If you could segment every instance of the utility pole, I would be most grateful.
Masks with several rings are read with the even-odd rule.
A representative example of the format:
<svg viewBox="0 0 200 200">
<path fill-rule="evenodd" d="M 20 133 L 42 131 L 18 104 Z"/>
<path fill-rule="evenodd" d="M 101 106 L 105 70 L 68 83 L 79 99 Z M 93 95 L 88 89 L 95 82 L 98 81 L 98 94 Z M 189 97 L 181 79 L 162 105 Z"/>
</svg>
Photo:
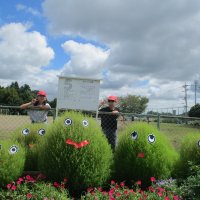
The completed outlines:
<svg viewBox="0 0 200 200">
<path fill-rule="evenodd" d="M 195 106 L 196 104 L 196 98 L 197 88 L 197 84 L 198 84 L 197 80 L 194 81 L 195 91 Z"/>
<path fill-rule="evenodd" d="M 187 103 L 187 86 L 188 86 L 185 82 L 185 85 L 183 86 L 185 94 L 184 98 L 185 102 L 185 115 L 187 115 L 187 106 L 188 108 Z"/>
</svg>

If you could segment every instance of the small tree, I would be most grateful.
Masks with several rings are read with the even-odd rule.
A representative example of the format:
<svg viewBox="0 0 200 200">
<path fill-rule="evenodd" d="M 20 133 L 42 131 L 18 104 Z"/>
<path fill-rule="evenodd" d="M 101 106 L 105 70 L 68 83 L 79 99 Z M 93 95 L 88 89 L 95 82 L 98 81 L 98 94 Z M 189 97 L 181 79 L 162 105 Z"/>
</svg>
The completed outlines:
<svg viewBox="0 0 200 200">
<path fill-rule="evenodd" d="M 189 112 L 188 113 L 189 117 L 200 117 L 200 104 L 197 104 L 192 107 L 191 108 Z"/>
<path fill-rule="evenodd" d="M 134 95 L 128 95 L 124 97 L 119 97 L 120 107 L 121 112 L 134 113 L 141 114 L 146 109 L 147 105 L 147 104 L 149 101 L 147 97 L 143 97 Z"/>
</svg>

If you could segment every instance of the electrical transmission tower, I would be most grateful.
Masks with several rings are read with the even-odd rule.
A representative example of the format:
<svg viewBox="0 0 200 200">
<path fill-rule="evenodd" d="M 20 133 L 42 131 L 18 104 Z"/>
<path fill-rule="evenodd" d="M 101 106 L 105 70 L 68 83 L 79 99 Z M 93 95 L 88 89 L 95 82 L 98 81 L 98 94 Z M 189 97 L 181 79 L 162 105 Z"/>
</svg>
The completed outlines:
<svg viewBox="0 0 200 200">
<path fill-rule="evenodd" d="M 185 85 L 183 85 L 184 90 L 185 94 L 184 98 L 185 102 L 185 113 L 187 116 L 187 107 L 188 109 L 187 99 L 188 95 L 187 97 L 187 89 L 188 91 L 187 87 L 190 86 L 185 83 Z"/>
</svg>

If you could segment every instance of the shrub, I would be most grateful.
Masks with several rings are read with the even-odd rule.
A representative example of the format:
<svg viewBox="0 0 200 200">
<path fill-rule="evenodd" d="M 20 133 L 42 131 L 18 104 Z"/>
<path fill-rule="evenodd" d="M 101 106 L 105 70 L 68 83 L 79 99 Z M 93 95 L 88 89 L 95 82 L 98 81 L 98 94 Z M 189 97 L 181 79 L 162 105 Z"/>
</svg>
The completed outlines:
<svg viewBox="0 0 200 200">
<path fill-rule="evenodd" d="M 25 149 L 26 155 L 25 166 L 25 170 L 28 171 L 37 171 L 38 169 L 38 145 L 41 140 L 43 140 L 46 134 L 47 130 L 47 125 L 45 124 L 27 124 L 29 125 L 25 125 L 15 130 L 12 134 L 14 139 L 18 141 Z"/>
<path fill-rule="evenodd" d="M 150 177 L 153 176 L 158 179 L 170 177 L 174 164 L 178 157 L 177 153 L 176 153 L 169 142 L 162 133 L 158 132 L 154 127 L 147 124 L 138 122 L 128 125 L 126 129 L 119 134 L 119 141 L 115 153 L 115 175 L 117 180 L 121 181 L 126 180 L 129 184 L 133 181 L 140 179 L 144 184 L 144 186 L 148 185 Z"/>
<path fill-rule="evenodd" d="M 200 117 L 200 104 L 195 104 L 197 105 L 192 106 L 189 112 L 188 113 L 189 117 Z"/>
<path fill-rule="evenodd" d="M 175 172 L 177 177 L 180 178 L 185 178 L 191 175 L 190 170 L 190 163 L 192 163 L 194 165 L 200 165 L 200 134 L 196 133 L 190 133 L 184 138 L 180 146 L 180 158 L 177 163 L 176 166 L 176 170 Z"/>
<path fill-rule="evenodd" d="M 3 186 L 9 182 L 18 178 L 22 173 L 24 168 L 25 156 L 25 152 L 23 147 L 16 141 L 13 141 L 9 140 L 7 141 L 0 141 L 0 186 Z"/>
<path fill-rule="evenodd" d="M 62 116 L 57 119 L 49 128 L 48 134 L 45 139 L 41 143 L 39 151 L 39 162 L 40 168 L 48 178 L 49 176 L 52 181 L 59 181 L 63 179 L 63 177 L 67 177 L 69 182 L 69 190 L 77 192 L 91 186 L 96 186 L 101 185 L 105 183 L 109 177 L 111 172 L 110 167 L 112 163 L 113 157 L 111 148 L 108 143 L 106 138 L 102 132 L 100 127 L 95 120 L 80 113 L 74 112 L 67 112 Z"/>
</svg>

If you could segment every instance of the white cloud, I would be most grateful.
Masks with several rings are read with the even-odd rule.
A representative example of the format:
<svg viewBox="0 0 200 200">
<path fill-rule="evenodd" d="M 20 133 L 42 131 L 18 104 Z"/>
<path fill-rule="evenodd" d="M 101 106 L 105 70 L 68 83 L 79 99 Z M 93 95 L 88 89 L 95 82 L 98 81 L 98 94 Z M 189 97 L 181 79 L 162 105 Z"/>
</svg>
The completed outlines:
<svg viewBox="0 0 200 200">
<path fill-rule="evenodd" d="M 89 43 L 85 44 L 80 43 L 70 40 L 65 42 L 62 46 L 65 52 L 70 55 L 70 61 L 64 65 L 62 75 L 69 75 L 91 77 L 96 77 L 100 78 L 102 71 L 103 68 L 105 67 L 104 64 L 106 60 L 109 56 L 109 50 L 104 50 Z"/>
<path fill-rule="evenodd" d="M 11 23 L 0 27 L 0 79 L 15 79 L 17 80 L 26 76 L 30 73 L 35 74 L 40 72 L 41 68 L 49 64 L 54 57 L 54 53 L 53 49 L 47 46 L 46 38 L 38 32 L 35 31 L 29 32 L 27 26 L 20 23 Z"/>
</svg>

